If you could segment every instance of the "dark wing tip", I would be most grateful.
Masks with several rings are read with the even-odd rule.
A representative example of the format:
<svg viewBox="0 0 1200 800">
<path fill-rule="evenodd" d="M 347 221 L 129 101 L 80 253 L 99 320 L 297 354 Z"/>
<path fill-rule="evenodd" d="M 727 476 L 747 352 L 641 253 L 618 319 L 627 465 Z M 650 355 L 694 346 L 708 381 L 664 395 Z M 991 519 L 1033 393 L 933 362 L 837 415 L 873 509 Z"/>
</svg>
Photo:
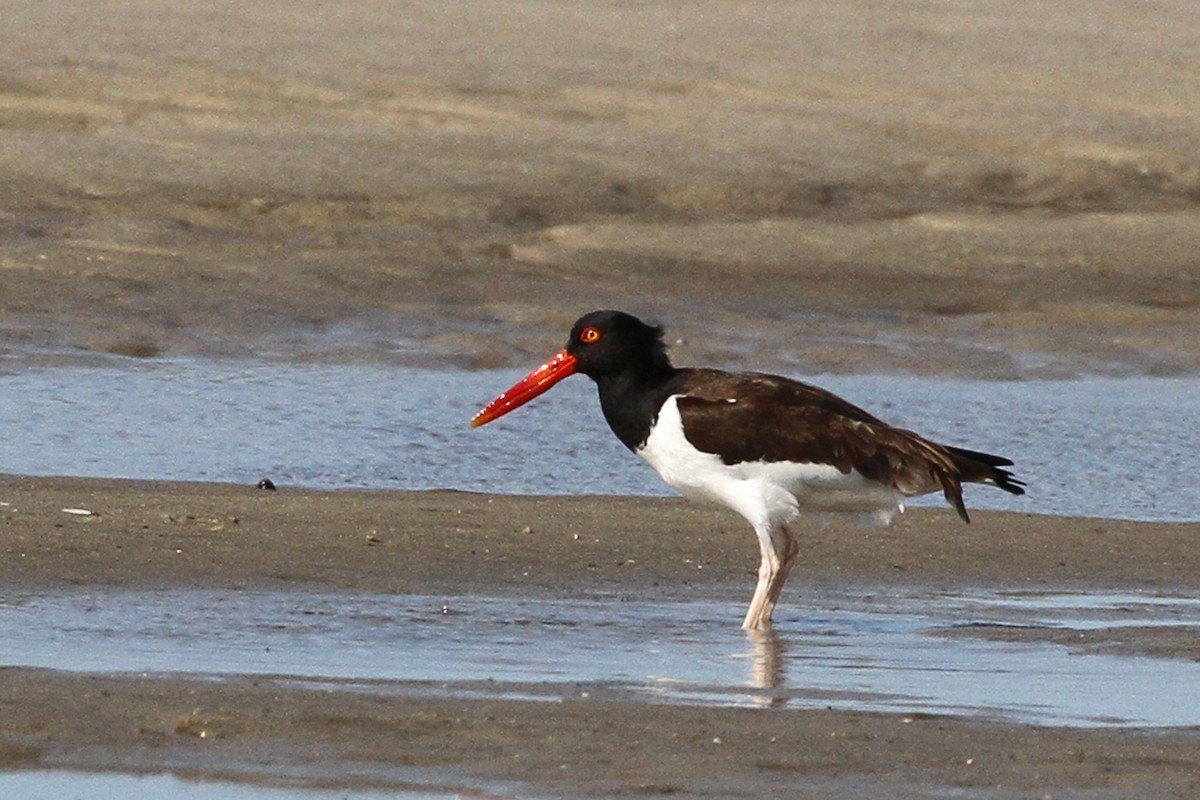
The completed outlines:
<svg viewBox="0 0 1200 800">
<path fill-rule="evenodd" d="M 956 511 L 962 520 L 969 525 L 970 518 L 963 498 L 961 484 L 955 479 L 945 476 L 942 478 L 943 484 L 943 493 L 947 501 Z"/>
<path fill-rule="evenodd" d="M 1015 478 L 1012 472 L 1003 467 L 1013 466 L 1013 460 L 991 454 L 954 447 L 947 447 L 965 480 L 971 482 L 989 483 L 1011 494 L 1019 496 L 1025 494 L 1025 482 Z"/>
<path fill-rule="evenodd" d="M 992 477 L 992 480 L 997 487 L 1014 495 L 1019 496 L 1026 494 L 1025 482 L 1015 478 L 1012 473 L 1007 470 L 996 468 Z"/>
<path fill-rule="evenodd" d="M 958 447 L 946 446 L 946 449 L 957 456 L 993 467 L 1002 467 L 1013 466 L 1014 462 L 1010 459 L 992 454 L 980 452 Z"/>
</svg>

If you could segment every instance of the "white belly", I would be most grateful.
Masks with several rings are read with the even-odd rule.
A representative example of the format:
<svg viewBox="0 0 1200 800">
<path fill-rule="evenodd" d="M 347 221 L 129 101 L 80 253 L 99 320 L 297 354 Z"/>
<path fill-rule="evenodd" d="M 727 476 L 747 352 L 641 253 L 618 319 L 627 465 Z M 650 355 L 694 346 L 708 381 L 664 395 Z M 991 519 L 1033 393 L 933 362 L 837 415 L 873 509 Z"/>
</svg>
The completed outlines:
<svg viewBox="0 0 1200 800">
<path fill-rule="evenodd" d="M 754 525 L 785 522 L 801 512 L 852 514 L 861 517 L 861 521 L 887 524 L 903 507 L 903 496 L 893 489 L 867 480 L 854 469 L 845 474 L 832 465 L 785 462 L 746 462 L 726 466 L 718 455 L 699 451 L 685 439 L 675 396 L 663 404 L 658 420 L 645 444 L 638 452 L 660 475 L 665 482 L 687 497 L 717 501 L 732 508 Z"/>
</svg>

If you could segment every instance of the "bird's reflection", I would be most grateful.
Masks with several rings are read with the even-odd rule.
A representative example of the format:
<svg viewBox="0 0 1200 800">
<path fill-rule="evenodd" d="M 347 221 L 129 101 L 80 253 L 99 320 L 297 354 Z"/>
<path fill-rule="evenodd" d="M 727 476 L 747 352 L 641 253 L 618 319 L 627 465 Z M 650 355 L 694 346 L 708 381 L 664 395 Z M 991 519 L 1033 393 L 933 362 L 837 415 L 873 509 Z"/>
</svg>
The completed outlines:
<svg viewBox="0 0 1200 800">
<path fill-rule="evenodd" d="M 755 706 L 774 707 L 785 705 L 787 701 L 786 695 L 778 691 L 786 686 L 786 643 L 773 629 L 745 631 L 750 645 L 751 665 L 750 686 L 756 690 L 754 697 Z"/>
</svg>

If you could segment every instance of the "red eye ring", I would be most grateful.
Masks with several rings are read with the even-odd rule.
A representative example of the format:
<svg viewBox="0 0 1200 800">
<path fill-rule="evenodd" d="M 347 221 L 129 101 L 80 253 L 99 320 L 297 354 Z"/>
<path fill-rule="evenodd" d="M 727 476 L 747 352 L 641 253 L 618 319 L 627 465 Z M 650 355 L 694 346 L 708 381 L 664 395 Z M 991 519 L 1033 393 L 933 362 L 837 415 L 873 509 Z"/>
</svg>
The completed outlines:
<svg viewBox="0 0 1200 800">
<path fill-rule="evenodd" d="M 590 326 L 581 331 L 578 337 L 579 341 L 586 344 L 592 344 L 597 342 L 602 338 L 602 333 L 598 327 Z"/>
</svg>

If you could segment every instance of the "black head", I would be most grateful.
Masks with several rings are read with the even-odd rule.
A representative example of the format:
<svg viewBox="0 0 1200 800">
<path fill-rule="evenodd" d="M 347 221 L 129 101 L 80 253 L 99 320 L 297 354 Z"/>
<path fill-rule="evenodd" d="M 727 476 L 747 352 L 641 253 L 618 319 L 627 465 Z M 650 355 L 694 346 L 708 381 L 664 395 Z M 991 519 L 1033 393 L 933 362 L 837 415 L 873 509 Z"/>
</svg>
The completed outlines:
<svg viewBox="0 0 1200 800">
<path fill-rule="evenodd" d="M 560 381 L 578 372 L 590 376 L 599 385 L 602 408 L 616 431 L 611 410 L 613 398 L 632 392 L 638 393 L 635 403 L 649 402 L 646 387 L 663 383 L 672 372 L 660 328 L 648 325 L 628 314 L 616 311 L 596 311 L 582 317 L 574 324 L 567 346 L 493 400 L 472 419 L 471 425 L 476 428 L 506 414 L 544 393 Z M 646 428 L 653 415 L 652 409 L 643 415 Z"/>
<path fill-rule="evenodd" d="M 609 377 L 624 373 L 644 374 L 661 372 L 671 369 L 661 327 L 649 325 L 629 314 L 619 311 L 601 310 L 587 313 L 573 325 L 565 351 L 578 359 L 576 371 L 594 378 Z"/>
</svg>

